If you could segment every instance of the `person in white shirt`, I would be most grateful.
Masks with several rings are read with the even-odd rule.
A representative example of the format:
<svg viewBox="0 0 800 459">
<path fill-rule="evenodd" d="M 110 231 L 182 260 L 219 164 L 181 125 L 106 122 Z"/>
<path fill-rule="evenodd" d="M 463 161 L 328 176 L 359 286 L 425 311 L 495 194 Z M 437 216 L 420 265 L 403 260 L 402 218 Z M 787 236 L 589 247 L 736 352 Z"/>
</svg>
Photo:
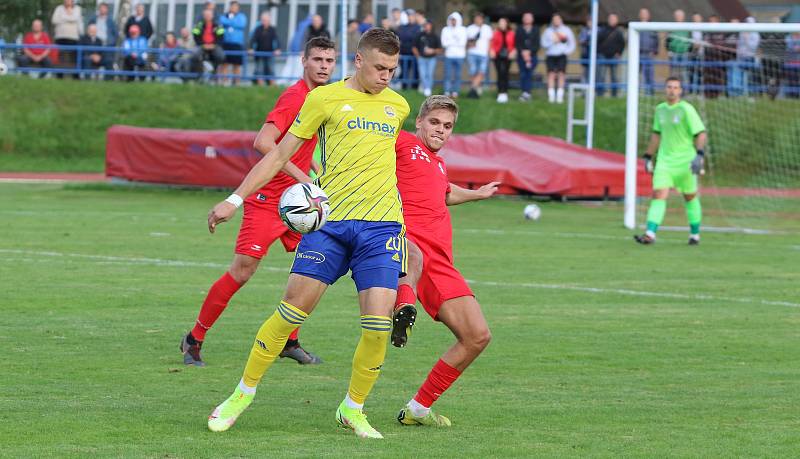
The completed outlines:
<svg viewBox="0 0 800 459">
<path fill-rule="evenodd" d="M 737 42 L 737 65 L 733 68 L 735 85 L 735 95 L 750 95 L 749 90 L 749 84 L 752 84 L 753 80 L 752 76 L 756 68 L 756 58 L 761 38 L 759 32 L 743 32 L 739 34 Z M 755 23 L 755 17 L 746 17 L 746 23 Z"/>
<path fill-rule="evenodd" d="M 490 43 L 492 39 L 493 33 L 492 27 L 485 23 L 485 18 L 483 14 L 479 12 L 474 15 L 472 24 L 466 28 L 467 40 L 467 60 L 469 73 L 471 80 L 470 84 L 471 88 L 467 97 L 472 98 L 478 98 L 482 92 L 482 84 L 485 77 L 488 72 L 489 52 Z"/>
<path fill-rule="evenodd" d="M 445 61 L 444 78 L 444 88 L 445 94 L 453 98 L 458 98 L 461 85 L 461 78 L 463 63 L 466 56 L 467 35 L 466 29 L 462 24 L 462 18 L 461 14 L 457 12 L 453 12 L 448 17 L 447 26 L 442 29 L 441 36 L 441 45 L 444 50 Z"/>
<path fill-rule="evenodd" d="M 548 100 L 551 104 L 555 102 L 563 103 L 564 96 L 565 76 L 567 61 L 567 56 L 573 53 L 575 49 L 575 38 L 571 29 L 564 25 L 562 17 L 556 12 L 552 17 L 550 24 L 543 34 L 541 40 L 541 46 L 545 49 L 546 59 L 546 64 L 548 75 Z"/>
</svg>

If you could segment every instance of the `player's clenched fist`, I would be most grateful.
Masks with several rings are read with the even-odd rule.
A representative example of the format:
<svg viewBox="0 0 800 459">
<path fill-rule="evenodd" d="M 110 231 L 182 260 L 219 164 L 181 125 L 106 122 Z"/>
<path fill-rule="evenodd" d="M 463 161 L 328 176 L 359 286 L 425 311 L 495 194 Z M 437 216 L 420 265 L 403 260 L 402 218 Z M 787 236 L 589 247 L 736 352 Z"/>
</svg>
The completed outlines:
<svg viewBox="0 0 800 459">
<path fill-rule="evenodd" d="M 236 210 L 239 206 L 234 203 L 230 202 L 229 198 L 219 203 L 212 208 L 208 215 L 208 228 L 210 233 L 214 233 L 217 224 L 230 220 L 235 214 Z"/>
</svg>

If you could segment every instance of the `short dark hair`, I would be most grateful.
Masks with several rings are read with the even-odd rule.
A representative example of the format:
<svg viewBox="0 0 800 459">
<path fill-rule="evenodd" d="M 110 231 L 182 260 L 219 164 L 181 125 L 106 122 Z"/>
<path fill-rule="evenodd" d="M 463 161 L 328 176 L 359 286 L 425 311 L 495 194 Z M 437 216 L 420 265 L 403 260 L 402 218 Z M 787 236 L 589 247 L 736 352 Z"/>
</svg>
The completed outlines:
<svg viewBox="0 0 800 459">
<path fill-rule="evenodd" d="M 676 76 L 670 76 L 665 80 L 665 84 L 671 81 L 675 81 L 682 85 L 682 82 L 680 78 Z"/>
<path fill-rule="evenodd" d="M 400 42 L 397 36 L 393 31 L 376 27 L 365 32 L 361 37 L 358 44 L 358 51 L 361 52 L 371 49 L 376 49 L 380 52 L 387 55 L 395 55 L 399 54 L 400 48 Z"/>
<path fill-rule="evenodd" d="M 306 43 L 304 51 L 304 57 L 308 57 L 310 53 L 311 49 L 321 49 L 323 50 L 334 49 L 335 51 L 336 45 L 330 38 L 320 36 L 312 38 Z"/>
</svg>

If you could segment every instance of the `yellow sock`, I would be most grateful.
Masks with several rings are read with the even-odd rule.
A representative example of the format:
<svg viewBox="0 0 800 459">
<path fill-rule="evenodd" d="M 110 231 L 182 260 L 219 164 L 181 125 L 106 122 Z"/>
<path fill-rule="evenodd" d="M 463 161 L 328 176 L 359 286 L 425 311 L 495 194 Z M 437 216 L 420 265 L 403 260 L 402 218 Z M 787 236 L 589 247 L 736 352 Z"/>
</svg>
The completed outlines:
<svg viewBox="0 0 800 459">
<path fill-rule="evenodd" d="M 288 303 L 282 301 L 272 316 L 264 322 L 258 332 L 245 368 L 243 378 L 244 384 L 249 387 L 255 387 L 283 349 L 290 333 L 302 324 L 307 317 L 306 313 Z"/>
<path fill-rule="evenodd" d="M 359 404 L 363 404 L 371 390 L 379 375 L 381 367 L 384 361 L 388 339 L 392 328 L 391 317 L 370 315 L 361 315 L 362 334 L 353 359 L 351 380 L 348 392 L 350 399 Z"/>
</svg>

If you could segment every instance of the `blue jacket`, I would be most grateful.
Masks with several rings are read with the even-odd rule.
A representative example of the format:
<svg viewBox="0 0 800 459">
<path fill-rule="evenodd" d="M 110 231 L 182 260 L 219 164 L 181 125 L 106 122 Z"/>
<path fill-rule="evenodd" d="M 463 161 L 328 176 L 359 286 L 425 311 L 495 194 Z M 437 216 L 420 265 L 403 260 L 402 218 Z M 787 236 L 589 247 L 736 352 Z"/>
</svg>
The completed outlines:
<svg viewBox="0 0 800 459">
<path fill-rule="evenodd" d="M 245 42 L 245 30 L 247 26 L 247 16 L 243 13 L 239 12 L 232 17 L 230 12 L 219 17 L 219 22 L 225 29 L 223 41 L 227 43 L 239 44 L 244 46 Z"/>
<path fill-rule="evenodd" d="M 107 42 L 103 44 L 106 46 L 116 46 L 117 42 L 118 33 L 116 25 L 113 19 L 109 13 L 106 20 Z M 91 18 L 88 24 L 97 24 L 98 17 L 96 13 Z"/>
<path fill-rule="evenodd" d="M 147 39 L 142 36 L 140 36 L 135 39 L 133 38 L 128 38 L 124 40 L 123 47 L 123 51 L 125 56 L 129 56 L 134 53 L 137 53 L 137 62 L 144 62 L 146 58 L 146 51 L 148 48 L 148 43 Z"/>
</svg>

